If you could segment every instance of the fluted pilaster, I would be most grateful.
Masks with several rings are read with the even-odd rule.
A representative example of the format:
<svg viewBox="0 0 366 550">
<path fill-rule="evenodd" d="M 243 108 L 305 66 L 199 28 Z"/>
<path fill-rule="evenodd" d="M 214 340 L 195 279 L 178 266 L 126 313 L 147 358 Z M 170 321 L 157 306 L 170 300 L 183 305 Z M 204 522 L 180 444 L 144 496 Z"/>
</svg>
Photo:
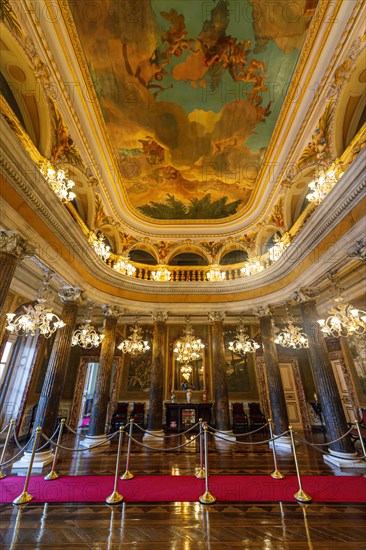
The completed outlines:
<svg viewBox="0 0 366 550">
<path fill-rule="evenodd" d="M 166 357 L 165 349 L 166 347 L 167 314 L 159 312 L 158 314 L 152 314 L 154 325 L 154 329 L 152 351 L 152 361 L 150 387 L 150 396 L 148 420 L 148 430 L 157 431 L 162 429 L 163 405 L 163 394 L 164 368 Z"/>
<path fill-rule="evenodd" d="M 224 342 L 224 336 L 223 325 L 224 315 L 216 312 L 209 314 L 211 338 L 212 352 L 213 379 L 214 385 L 215 406 L 216 424 L 216 428 L 223 431 L 229 431 L 230 427 L 229 402 L 226 375 L 226 368 Z"/>
</svg>

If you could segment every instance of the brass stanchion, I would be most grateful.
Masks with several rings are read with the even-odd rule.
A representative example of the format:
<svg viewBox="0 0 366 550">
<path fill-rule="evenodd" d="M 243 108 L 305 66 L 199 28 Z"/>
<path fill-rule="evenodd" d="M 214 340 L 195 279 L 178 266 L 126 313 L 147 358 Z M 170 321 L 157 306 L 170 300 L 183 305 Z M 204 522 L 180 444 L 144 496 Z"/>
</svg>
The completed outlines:
<svg viewBox="0 0 366 550">
<path fill-rule="evenodd" d="M 126 468 L 124 473 L 121 477 L 120 479 L 123 480 L 129 480 L 133 478 L 134 478 L 134 476 L 129 470 L 130 457 L 131 445 L 131 440 L 133 429 L 134 420 L 135 419 L 131 418 L 130 421 L 128 444 L 126 462 Z"/>
<path fill-rule="evenodd" d="M 200 456 L 200 466 L 195 475 L 196 478 L 200 479 L 204 479 L 205 477 L 205 472 L 203 464 L 203 439 L 202 422 L 202 418 L 199 419 L 200 427 L 199 436 Z"/>
<path fill-rule="evenodd" d="M 14 419 L 11 419 L 9 425 L 7 434 L 4 446 L 2 452 L 0 460 L 0 464 L 2 464 L 4 460 L 6 453 L 7 448 L 11 435 L 12 431 L 14 427 L 15 421 Z M 0 479 L 6 478 L 6 474 L 3 473 L 0 465 Z"/>
<path fill-rule="evenodd" d="M 55 451 L 52 465 L 51 470 L 44 478 L 46 480 L 54 480 L 59 478 L 61 476 L 55 470 L 56 465 L 59 451 L 59 447 L 58 447 L 61 442 L 64 427 L 65 423 L 65 418 L 61 419 L 61 420 L 58 438 L 57 441 L 57 445 Z"/>
<path fill-rule="evenodd" d="M 212 504 L 216 502 L 216 497 L 215 497 L 209 492 L 208 479 L 208 452 L 207 437 L 208 427 L 206 423 L 205 423 L 203 427 L 204 433 L 204 440 L 205 462 L 205 493 L 199 497 L 199 501 L 203 504 Z"/>
<path fill-rule="evenodd" d="M 23 491 L 18 497 L 13 500 L 13 504 L 23 504 L 29 502 L 33 499 L 33 496 L 28 493 L 27 491 L 29 483 L 32 468 L 35 454 L 37 449 L 40 437 L 41 437 L 42 429 L 39 425 L 36 429 L 36 433 L 34 442 L 31 456 L 29 465 L 24 486 Z"/>
<path fill-rule="evenodd" d="M 277 456 L 276 457 L 275 440 L 273 439 L 272 420 L 270 417 L 268 420 L 270 433 L 270 437 L 272 440 L 272 450 L 274 463 L 274 467 L 275 467 L 274 471 L 270 474 L 272 478 L 277 479 L 284 479 L 285 475 L 281 473 L 278 469 Z"/>
<path fill-rule="evenodd" d="M 356 419 L 354 423 L 355 423 L 359 438 L 363 454 L 364 458 L 366 454 L 365 450 L 365 447 L 362 436 L 361 431 L 359 425 L 359 421 L 357 420 Z M 363 474 L 363 477 L 366 477 L 366 474 Z"/>
<path fill-rule="evenodd" d="M 293 437 L 292 426 L 289 426 L 289 429 L 293 451 L 295 464 L 297 475 L 299 487 L 299 490 L 293 495 L 295 499 L 299 501 L 300 502 L 308 502 L 312 501 L 312 497 L 307 494 L 302 488 L 301 479 L 298 465 L 297 456 L 296 452 L 294 439 Z"/>
<path fill-rule="evenodd" d="M 116 467 L 114 485 L 114 489 L 112 494 L 105 499 L 108 504 L 116 504 L 122 501 L 124 497 L 118 492 L 118 477 L 120 462 L 120 457 L 122 445 L 122 440 L 124 427 L 120 425 L 119 431 L 118 452 L 117 450 Z"/>
</svg>

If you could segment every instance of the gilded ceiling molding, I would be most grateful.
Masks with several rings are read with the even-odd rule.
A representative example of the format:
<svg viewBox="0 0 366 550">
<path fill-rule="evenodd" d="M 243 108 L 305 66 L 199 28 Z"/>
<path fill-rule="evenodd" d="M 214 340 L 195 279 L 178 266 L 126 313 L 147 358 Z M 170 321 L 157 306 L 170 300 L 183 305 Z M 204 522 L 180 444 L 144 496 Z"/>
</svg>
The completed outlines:
<svg viewBox="0 0 366 550">
<path fill-rule="evenodd" d="M 18 38 L 24 41 L 24 35 L 23 31 L 13 10 L 9 0 L 1 0 L 0 3 L 1 16 L 0 19 L 1 21 L 5 22 L 10 31 Z"/>
<path fill-rule="evenodd" d="M 156 312 L 151 312 L 151 317 L 154 323 L 155 322 L 162 322 L 166 323 L 168 319 L 168 312 L 158 311 Z"/>
<path fill-rule="evenodd" d="M 22 237 L 18 232 L 0 229 L 0 254 L 5 254 L 17 257 L 20 261 L 21 260 L 28 256 L 33 256 L 35 252 L 35 247 Z"/>
<path fill-rule="evenodd" d="M 223 322 L 225 318 L 225 313 L 223 312 L 216 311 L 214 312 L 209 312 L 208 315 L 209 322 L 214 323 L 223 323 Z"/>
</svg>

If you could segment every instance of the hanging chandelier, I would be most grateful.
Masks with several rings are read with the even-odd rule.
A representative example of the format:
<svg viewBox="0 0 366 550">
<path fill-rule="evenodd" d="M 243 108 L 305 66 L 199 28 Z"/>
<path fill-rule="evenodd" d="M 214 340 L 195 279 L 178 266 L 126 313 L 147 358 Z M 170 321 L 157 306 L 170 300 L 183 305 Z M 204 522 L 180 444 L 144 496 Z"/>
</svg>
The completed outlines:
<svg viewBox="0 0 366 550">
<path fill-rule="evenodd" d="M 269 258 L 270 262 L 275 262 L 279 260 L 286 248 L 286 246 L 279 235 L 275 234 L 273 238 L 273 242 L 274 242 L 273 246 L 268 250 Z"/>
<path fill-rule="evenodd" d="M 217 264 L 212 264 L 209 270 L 206 274 L 207 279 L 211 282 L 218 282 L 222 281 L 226 279 L 226 273 L 222 271 L 221 270 L 219 265 Z"/>
<path fill-rule="evenodd" d="M 193 330 L 190 323 L 190 318 L 186 316 L 186 325 L 183 331 L 183 336 L 176 341 L 174 350 L 173 351 L 177 354 L 176 358 L 178 362 L 187 363 L 192 360 L 198 359 L 200 357 L 200 353 L 205 347 L 200 338 L 195 338 Z"/>
<path fill-rule="evenodd" d="M 114 263 L 113 268 L 121 273 L 122 273 L 128 276 L 133 276 L 136 271 L 136 269 L 129 261 L 129 256 L 127 255 L 125 256 L 120 256 L 118 257 L 118 261 Z"/>
<path fill-rule="evenodd" d="M 308 194 L 306 198 L 311 202 L 316 204 L 320 204 L 325 197 L 330 191 L 341 177 L 343 173 L 339 171 L 337 176 L 335 170 L 336 169 L 332 168 L 326 171 L 324 169 L 320 168 L 315 176 L 315 179 L 309 183 L 309 187 L 312 192 Z"/>
<path fill-rule="evenodd" d="M 8 325 L 7 323 L 6 329 L 13 333 L 35 336 L 37 331 L 46 338 L 49 338 L 56 330 L 65 326 L 65 323 L 50 309 L 45 306 L 46 301 L 49 299 L 49 293 L 48 286 L 50 281 L 51 275 L 49 274 L 43 278 L 43 288 L 37 291 L 38 295 L 35 305 L 23 306 L 24 313 L 16 317 L 16 313 L 8 313 L 6 314 Z"/>
<path fill-rule="evenodd" d="M 105 237 L 101 234 L 98 235 L 100 236 L 96 236 L 92 234 L 91 238 L 94 249 L 96 253 L 102 260 L 107 261 L 111 254 L 110 250 L 110 246 L 105 244 Z"/>
<path fill-rule="evenodd" d="M 238 329 L 236 331 L 236 339 L 229 343 L 228 349 L 237 355 L 244 356 L 248 353 L 254 353 L 260 347 L 259 344 L 252 339 L 250 339 L 248 334 L 246 334 L 243 322 L 241 319 Z"/>
<path fill-rule="evenodd" d="M 68 202 L 73 200 L 77 196 L 71 190 L 75 184 L 72 180 L 68 178 L 64 169 L 59 169 L 56 171 L 53 167 L 48 167 L 46 172 L 44 175 L 48 183 L 59 199 L 64 202 Z"/>
<path fill-rule="evenodd" d="M 152 277 L 154 281 L 163 282 L 167 282 L 171 280 L 171 273 L 167 267 L 168 266 L 162 265 L 164 264 L 159 264 L 156 271 L 152 271 L 151 273 L 151 277 Z"/>
<path fill-rule="evenodd" d="M 366 329 L 366 311 L 360 310 L 355 308 L 350 304 L 339 303 L 336 307 L 330 308 L 328 318 L 318 320 L 322 332 L 328 336 L 338 337 L 342 336 L 345 337 L 349 335 L 361 335 L 365 333 Z"/>
<path fill-rule="evenodd" d="M 88 317 L 92 317 L 91 316 L 93 305 L 92 303 L 88 306 L 87 315 L 87 319 L 85 319 L 84 323 L 79 326 L 80 327 L 73 332 L 71 346 L 75 346 L 77 345 L 85 349 L 90 349 L 94 347 L 98 347 L 101 343 L 104 337 L 104 335 L 97 332 L 93 325 L 91 325 L 91 319 Z"/>
<path fill-rule="evenodd" d="M 261 263 L 261 259 L 258 257 L 251 257 L 245 264 L 240 270 L 240 271 L 243 275 L 248 276 L 254 275 L 263 271 L 265 266 Z"/>
<path fill-rule="evenodd" d="M 188 381 L 189 381 L 190 377 L 192 373 L 192 366 L 187 363 L 180 367 L 180 370 L 184 379 Z"/>
<path fill-rule="evenodd" d="M 142 331 L 142 327 L 138 326 L 136 322 L 134 327 L 130 327 L 131 334 L 128 338 L 121 342 L 121 344 L 117 347 L 124 353 L 128 353 L 132 355 L 138 355 L 144 353 L 150 349 L 148 342 L 143 340 Z"/>
<path fill-rule="evenodd" d="M 302 332 L 300 328 L 294 325 L 290 319 L 283 331 L 278 334 L 274 341 L 274 342 L 282 347 L 287 348 L 291 347 L 295 349 L 308 348 L 308 340 L 306 334 Z"/>
</svg>

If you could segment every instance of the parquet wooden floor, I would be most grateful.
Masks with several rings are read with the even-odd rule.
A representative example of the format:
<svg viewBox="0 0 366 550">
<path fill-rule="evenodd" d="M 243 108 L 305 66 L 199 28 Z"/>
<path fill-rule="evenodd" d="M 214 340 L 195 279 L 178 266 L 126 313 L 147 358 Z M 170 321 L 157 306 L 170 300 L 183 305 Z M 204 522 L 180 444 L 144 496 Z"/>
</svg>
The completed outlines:
<svg viewBox="0 0 366 550">
<path fill-rule="evenodd" d="M 219 550 L 227 548 L 256 550 L 289 549 L 352 550 L 366 548 L 366 506 L 361 504 L 313 504 L 306 505 L 283 503 L 229 503 L 206 506 L 196 503 L 122 503 L 113 507 L 105 504 L 30 504 L 20 507 L 6 505 L 0 506 L 1 548 L 12 549 L 69 549 L 178 550 Z M 267 474 L 273 470 L 272 452 L 266 444 L 237 447 L 230 443 L 210 441 L 209 470 L 212 474 L 227 473 Z M 132 447 L 130 470 L 134 473 L 191 475 L 200 462 L 197 444 L 193 442 L 182 450 L 163 454 L 156 450 L 144 450 L 135 443 Z M 57 469 L 62 475 L 111 474 L 114 470 L 117 445 L 115 441 L 109 448 L 96 451 L 70 454 L 62 451 Z M 296 448 L 302 473 L 322 475 L 363 475 L 360 471 L 343 471 L 325 464 L 320 453 L 301 443 Z M 278 449 L 278 459 L 280 470 L 289 475 L 295 473 L 292 454 Z M 322 442 L 323 434 L 306 434 L 307 439 Z M 123 473 L 127 442 L 125 440 L 121 468 Z M 62 442 L 70 447 L 75 440 L 69 436 Z M 171 439 L 163 448 L 174 445 Z"/>
</svg>

